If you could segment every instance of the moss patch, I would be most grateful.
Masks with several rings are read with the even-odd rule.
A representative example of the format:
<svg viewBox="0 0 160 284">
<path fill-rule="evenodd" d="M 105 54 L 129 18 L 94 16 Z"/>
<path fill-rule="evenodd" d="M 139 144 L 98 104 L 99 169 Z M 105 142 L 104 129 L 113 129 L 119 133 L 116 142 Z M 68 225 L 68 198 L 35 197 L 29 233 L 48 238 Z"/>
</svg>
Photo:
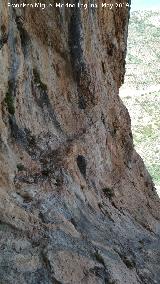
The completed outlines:
<svg viewBox="0 0 160 284">
<path fill-rule="evenodd" d="M 105 196 L 110 199 L 114 197 L 114 192 L 112 188 L 106 188 L 108 187 L 102 189 L 102 190 Z"/>
<path fill-rule="evenodd" d="M 14 100 L 12 94 L 8 91 L 6 94 L 6 95 L 4 100 L 7 106 L 8 112 L 12 115 L 16 114 L 15 113 Z"/>
<path fill-rule="evenodd" d="M 33 71 L 34 79 L 34 83 L 42 90 L 46 92 L 47 92 L 47 85 L 42 82 L 40 76 L 39 71 L 38 73 L 37 69 L 34 68 Z"/>
<path fill-rule="evenodd" d="M 25 168 L 23 164 L 19 163 L 18 165 L 17 163 L 17 168 L 19 172 L 25 170 Z"/>
</svg>

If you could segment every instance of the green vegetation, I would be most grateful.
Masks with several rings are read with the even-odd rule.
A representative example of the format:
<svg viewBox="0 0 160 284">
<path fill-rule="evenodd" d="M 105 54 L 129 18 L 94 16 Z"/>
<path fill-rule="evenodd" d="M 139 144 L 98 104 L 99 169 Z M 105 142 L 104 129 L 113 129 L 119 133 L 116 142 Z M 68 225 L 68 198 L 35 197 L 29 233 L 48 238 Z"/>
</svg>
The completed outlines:
<svg viewBox="0 0 160 284">
<path fill-rule="evenodd" d="M 143 143 L 144 140 L 149 140 L 150 142 L 155 139 L 156 139 L 157 136 L 153 127 L 150 123 L 149 125 L 143 125 L 145 126 L 141 125 L 137 126 L 134 137 L 135 144 L 142 143 Z"/>
<path fill-rule="evenodd" d="M 8 83 L 8 90 L 5 97 L 4 101 L 7 107 L 8 111 L 11 115 L 14 115 L 15 114 L 14 99 L 13 93 L 14 87 L 14 82 L 13 80 L 9 80 Z"/>
<path fill-rule="evenodd" d="M 102 190 L 105 196 L 110 199 L 113 197 L 114 197 L 114 193 L 113 189 L 109 188 L 103 188 Z"/>
<path fill-rule="evenodd" d="M 17 163 L 17 168 L 19 172 L 24 170 L 25 168 L 23 164 L 19 163 L 18 165 Z"/>
<path fill-rule="evenodd" d="M 148 170 L 153 178 L 155 183 L 156 184 L 160 185 L 160 164 L 152 164 L 147 167 L 148 169 Z"/>
<path fill-rule="evenodd" d="M 9 92 L 7 92 L 5 98 L 5 100 L 4 100 L 7 106 L 8 112 L 12 115 L 16 114 L 15 113 L 14 100 L 12 94 Z"/>
<path fill-rule="evenodd" d="M 34 78 L 34 82 L 39 88 L 40 86 L 40 89 L 46 92 L 47 92 L 47 85 L 42 82 L 40 78 L 40 75 L 37 69 L 34 68 L 33 71 Z"/>
<path fill-rule="evenodd" d="M 135 263 L 134 260 L 126 256 L 125 256 L 121 259 L 123 259 L 123 261 L 125 264 L 129 269 L 133 269 L 135 267 Z"/>
<path fill-rule="evenodd" d="M 126 71 L 125 82 L 121 89 L 121 98 L 128 109 L 131 117 L 133 137 L 136 150 L 143 159 L 152 177 L 156 187 L 160 188 L 160 118 L 160 80 L 159 76 L 160 64 L 160 30 L 159 26 L 160 16 L 160 11 L 138 11 L 136 12 L 131 12 L 128 41 L 128 46 L 126 62 Z"/>
<path fill-rule="evenodd" d="M 160 29 L 159 27 L 160 15 L 159 11 L 137 11 L 135 12 L 131 12 L 130 23 L 129 27 L 128 40 L 127 56 L 126 60 L 127 64 L 125 80 L 125 83 L 130 86 L 139 89 L 145 88 L 149 86 L 159 82 L 159 78 L 160 62 L 159 60 L 160 56 Z"/>
<path fill-rule="evenodd" d="M 143 62 L 142 59 L 138 58 L 138 57 L 131 54 L 128 54 L 128 62 L 131 64 L 139 64 Z"/>
<path fill-rule="evenodd" d="M 134 142 L 136 149 L 143 159 L 151 175 L 156 186 L 160 186 L 160 139 L 160 92 L 152 92 L 154 93 L 149 93 L 141 95 L 141 94 L 137 95 L 122 97 L 122 98 L 130 113 L 132 122 L 132 129 Z"/>
</svg>

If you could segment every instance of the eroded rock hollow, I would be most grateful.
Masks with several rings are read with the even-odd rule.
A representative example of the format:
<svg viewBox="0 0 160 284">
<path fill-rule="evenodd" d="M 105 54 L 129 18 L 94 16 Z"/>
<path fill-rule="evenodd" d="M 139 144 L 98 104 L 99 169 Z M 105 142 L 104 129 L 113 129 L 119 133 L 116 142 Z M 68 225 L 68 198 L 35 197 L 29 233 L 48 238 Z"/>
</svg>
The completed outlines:
<svg viewBox="0 0 160 284">
<path fill-rule="evenodd" d="M 129 12 L 128 7 L 98 8 L 79 9 L 77 5 L 78 1 L 74 0 L 75 8 L 16 8 L 2 0 L 0 4 L 0 172 L 0 282 L 4 284 L 49 284 L 53 283 L 68 284 L 75 283 L 100 284 L 104 283 L 115 284 L 160 283 L 160 203 L 151 179 L 141 159 L 134 149 L 129 114 L 119 98 L 118 92 L 124 78 Z M 9 1 L 19 4 L 23 1 Z M 43 1 L 47 4 L 55 2 Z M 25 3 L 35 3 L 30 0 Z"/>
</svg>

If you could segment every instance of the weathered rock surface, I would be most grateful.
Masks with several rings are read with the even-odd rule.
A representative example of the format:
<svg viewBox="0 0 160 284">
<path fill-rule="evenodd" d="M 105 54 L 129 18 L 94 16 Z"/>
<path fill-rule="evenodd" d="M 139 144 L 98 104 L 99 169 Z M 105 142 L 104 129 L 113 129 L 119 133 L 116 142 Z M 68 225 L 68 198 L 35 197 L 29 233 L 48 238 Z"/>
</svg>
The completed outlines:
<svg viewBox="0 0 160 284">
<path fill-rule="evenodd" d="M 10 284 L 90 283 L 126 284 L 149 283 L 160 283 L 160 203 L 151 179 L 141 159 L 134 150 L 128 112 L 119 98 L 118 91 L 124 77 L 128 19 L 128 8 L 99 9 L 36 9 L 29 8 L 19 9 L 8 8 L 6 1 L 0 1 L 0 100 L 1 104 L 0 113 L 0 253 L 0 282 Z"/>
</svg>

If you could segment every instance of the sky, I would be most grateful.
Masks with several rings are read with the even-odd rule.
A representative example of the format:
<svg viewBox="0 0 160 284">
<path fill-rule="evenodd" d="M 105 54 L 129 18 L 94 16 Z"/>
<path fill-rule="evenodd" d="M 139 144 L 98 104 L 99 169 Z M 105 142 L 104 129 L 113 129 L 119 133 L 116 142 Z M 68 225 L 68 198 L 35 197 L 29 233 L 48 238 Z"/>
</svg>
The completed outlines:
<svg viewBox="0 0 160 284">
<path fill-rule="evenodd" d="M 131 9 L 132 11 L 137 10 L 144 10 L 157 9 L 155 10 L 160 9 L 160 0 L 131 0 Z"/>
</svg>

